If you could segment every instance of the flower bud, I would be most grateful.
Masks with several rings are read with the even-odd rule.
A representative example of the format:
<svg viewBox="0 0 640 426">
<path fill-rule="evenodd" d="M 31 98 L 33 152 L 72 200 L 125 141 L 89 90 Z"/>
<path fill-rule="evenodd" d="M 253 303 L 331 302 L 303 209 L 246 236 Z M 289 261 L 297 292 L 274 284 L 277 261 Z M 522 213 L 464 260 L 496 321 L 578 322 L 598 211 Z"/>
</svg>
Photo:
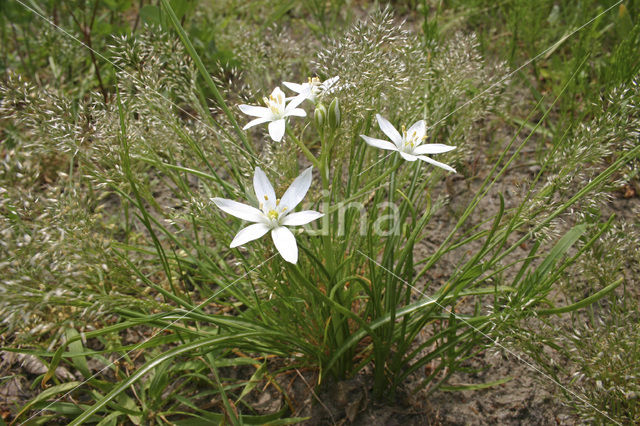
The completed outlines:
<svg viewBox="0 0 640 426">
<path fill-rule="evenodd" d="M 325 106 L 321 103 L 319 103 L 315 108 L 314 114 L 314 118 L 315 124 L 318 129 L 322 129 L 323 128 L 326 121 L 327 114 L 327 110 Z"/>
<path fill-rule="evenodd" d="M 338 98 L 334 98 L 331 102 L 329 107 L 328 116 L 328 120 L 329 126 L 333 131 L 340 127 L 341 121 L 341 112 Z"/>
</svg>

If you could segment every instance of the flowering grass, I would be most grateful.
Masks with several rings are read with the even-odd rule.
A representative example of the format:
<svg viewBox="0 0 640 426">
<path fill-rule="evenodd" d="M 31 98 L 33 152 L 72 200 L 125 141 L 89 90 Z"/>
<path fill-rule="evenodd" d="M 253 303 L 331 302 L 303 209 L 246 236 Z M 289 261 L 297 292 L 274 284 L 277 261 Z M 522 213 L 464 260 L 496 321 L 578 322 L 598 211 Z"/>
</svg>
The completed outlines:
<svg viewBox="0 0 640 426">
<path fill-rule="evenodd" d="M 44 390 L 13 413 L 18 422 L 68 420 L 71 424 L 168 423 L 289 423 L 301 420 L 282 379 L 298 371 L 312 371 L 313 387 L 368 374 L 374 399 L 392 401 L 411 378 L 412 391 L 436 392 L 477 353 L 491 347 L 532 356 L 535 374 L 561 388 L 568 400 L 592 417 L 621 423 L 638 415 L 623 384 L 607 382 L 620 395 L 613 405 L 597 392 L 577 390 L 542 357 L 536 342 L 558 348 L 581 343 L 572 337 L 557 344 L 530 326 L 596 308 L 633 280 L 616 261 L 607 259 L 597 272 L 592 261 L 619 224 L 599 211 L 614 189 L 637 181 L 638 80 L 626 79 L 608 93 L 612 101 L 590 121 L 561 130 L 553 117 L 583 78 L 588 58 L 584 55 L 548 94 L 526 102 L 521 118 L 506 105 L 522 102 L 507 64 L 483 59 L 476 36 L 458 33 L 447 38 L 432 37 L 436 25 L 425 1 L 422 33 L 400 23 L 389 8 L 379 10 L 341 31 L 338 15 L 322 14 L 314 2 L 305 3 L 308 14 L 324 16 L 305 39 L 314 48 L 300 49 L 300 57 L 280 58 L 276 47 L 228 36 L 228 44 L 246 64 L 237 70 L 230 61 L 202 57 L 201 34 L 183 29 L 185 11 L 166 0 L 144 12 L 159 25 L 110 40 L 111 91 L 68 99 L 65 87 L 45 87 L 12 71 L 2 85 L 2 112 L 7 135 L 2 194 L 4 274 L 8 277 L 0 289 L 8 296 L 0 303 L 9 350 L 38 356 L 48 367 L 34 382 Z M 477 182 L 431 250 L 423 250 L 433 219 L 446 214 L 454 179 Z M 537 168 L 514 200 L 497 190 L 533 145 Z M 284 397 L 278 410 L 262 413 L 250 396 L 268 387 Z M 594 278 L 594 284 L 558 303 L 557 289 L 570 290 L 571 277 Z M 489 124 L 498 117 L 515 124 L 501 140 Z M 479 149 L 486 151 L 488 160 L 478 172 L 472 163 Z M 61 365 L 74 370 L 76 380 L 62 380 L 56 372 Z M 583 364 L 600 375 L 605 368 L 592 358 Z M 457 260 L 454 269 L 440 266 L 450 256 Z M 275 45 L 300 45 L 284 36 Z M 634 227 L 622 241 L 638 234 Z M 294 7 L 283 3 L 281 14 Z M 329 16 L 336 27 L 327 31 Z"/>
</svg>

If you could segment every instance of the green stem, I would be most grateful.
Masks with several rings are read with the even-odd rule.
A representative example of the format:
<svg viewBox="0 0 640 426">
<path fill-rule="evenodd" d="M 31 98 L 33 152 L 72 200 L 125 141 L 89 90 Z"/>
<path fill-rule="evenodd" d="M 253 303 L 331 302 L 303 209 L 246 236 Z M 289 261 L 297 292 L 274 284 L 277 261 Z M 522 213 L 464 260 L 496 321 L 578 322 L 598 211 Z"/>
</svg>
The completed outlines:
<svg viewBox="0 0 640 426">
<path fill-rule="evenodd" d="M 339 278 L 336 272 L 332 234 L 332 215 L 327 215 L 326 230 L 323 234 L 322 241 L 326 268 L 329 274 L 329 281 L 326 286 L 329 290 L 329 294 L 333 295 L 337 304 L 343 306 L 343 295 L 340 286 L 341 286 Z M 326 206 L 330 205 L 332 197 L 329 163 L 329 154 L 333 141 L 333 133 L 327 138 L 326 132 L 320 132 L 321 142 L 321 147 L 319 163 L 319 170 L 321 177 L 323 190 L 324 204 Z M 335 341 L 336 348 L 340 346 L 349 335 L 348 322 L 341 312 L 332 307 L 330 319 Z M 341 378 L 345 376 L 347 370 L 351 368 L 348 357 L 337 364 L 336 373 L 336 377 Z"/>
<path fill-rule="evenodd" d="M 303 153 L 312 164 L 315 167 L 322 172 L 322 167 L 319 161 L 303 143 L 296 137 L 291 129 L 287 123 L 286 132 L 289 137 L 293 140 Z"/>
<path fill-rule="evenodd" d="M 330 190 L 329 165 L 328 155 L 332 141 L 325 138 L 325 133 L 321 132 L 321 148 L 319 164 L 319 171 L 321 175 L 323 189 L 324 203 L 325 207 L 331 204 L 332 194 Z M 327 214 L 328 221 L 325 222 L 327 226 L 327 232 L 323 233 L 323 246 L 325 253 L 326 268 L 329 272 L 332 281 L 331 285 L 337 281 L 337 277 L 334 276 L 334 255 L 333 244 L 331 236 L 331 215 Z"/>
</svg>

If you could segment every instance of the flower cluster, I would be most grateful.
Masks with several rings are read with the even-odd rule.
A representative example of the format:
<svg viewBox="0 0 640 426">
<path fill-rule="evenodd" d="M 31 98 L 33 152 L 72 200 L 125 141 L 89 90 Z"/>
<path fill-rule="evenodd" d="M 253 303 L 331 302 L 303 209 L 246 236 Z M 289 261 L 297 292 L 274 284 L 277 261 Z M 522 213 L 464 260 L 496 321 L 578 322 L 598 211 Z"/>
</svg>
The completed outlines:
<svg viewBox="0 0 640 426">
<path fill-rule="evenodd" d="M 270 231 L 276 248 L 286 262 L 297 263 L 298 251 L 295 235 L 286 227 L 305 225 L 323 216 L 322 213 L 312 210 L 293 212 L 303 199 L 310 187 L 312 178 L 312 166 L 307 169 L 295 179 L 279 200 L 276 196 L 274 189 L 263 170 L 256 166 L 253 180 L 254 190 L 259 205 L 255 207 L 224 198 L 213 198 L 212 201 L 223 211 L 236 217 L 254 223 L 239 231 L 231 243 L 230 248 L 238 247 L 261 237 Z M 281 141 L 286 131 L 286 121 L 288 116 L 306 117 L 306 112 L 301 108 L 297 108 L 307 99 L 315 105 L 317 110 L 324 107 L 320 102 L 323 97 L 335 91 L 339 76 L 321 82 L 319 78 L 315 77 L 302 84 L 283 82 L 286 87 L 298 94 L 288 98 L 280 88 L 276 87 L 268 98 L 264 98 L 265 106 L 239 105 L 239 109 L 245 114 L 256 117 L 244 126 L 244 129 L 268 122 L 268 129 L 271 139 L 277 142 Z M 424 120 L 417 121 L 407 130 L 402 126 L 402 134 L 385 118 L 377 113 L 376 117 L 380 128 L 392 142 L 364 135 L 360 135 L 368 145 L 385 150 L 397 151 L 403 159 L 412 162 L 418 159 L 451 172 L 456 172 L 452 167 L 432 159 L 426 155 L 443 153 L 453 150 L 454 146 L 439 144 L 422 143 L 426 140 L 426 124 Z"/>
<path fill-rule="evenodd" d="M 278 86 L 273 90 L 270 96 L 263 99 L 266 107 L 249 105 L 239 105 L 239 109 L 244 113 L 248 115 L 258 117 L 248 123 L 244 126 L 245 130 L 258 124 L 269 123 L 268 128 L 270 136 L 274 141 L 279 142 L 282 140 L 286 129 L 286 118 L 290 116 L 306 117 L 306 112 L 302 109 L 297 107 L 306 100 L 309 100 L 315 104 L 319 98 L 331 92 L 340 77 L 334 77 L 322 82 L 316 77 L 312 77 L 307 83 L 300 84 L 288 82 L 283 82 L 284 85 L 299 95 L 290 98 L 286 98 L 284 93 Z"/>
</svg>

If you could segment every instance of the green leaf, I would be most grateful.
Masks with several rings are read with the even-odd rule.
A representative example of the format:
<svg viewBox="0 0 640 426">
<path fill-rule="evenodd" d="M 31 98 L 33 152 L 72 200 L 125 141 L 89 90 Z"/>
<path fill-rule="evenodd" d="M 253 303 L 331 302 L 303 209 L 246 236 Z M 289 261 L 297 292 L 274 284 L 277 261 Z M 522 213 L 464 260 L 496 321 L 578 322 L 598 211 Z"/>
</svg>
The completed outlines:
<svg viewBox="0 0 640 426">
<path fill-rule="evenodd" d="M 279 7 L 277 7 L 265 21 L 262 25 L 261 31 L 263 31 L 287 13 L 291 9 L 295 6 L 296 0 L 289 0 L 281 3 Z"/>
<path fill-rule="evenodd" d="M 186 413 L 185 414 L 194 418 L 174 421 L 173 424 L 181 426 L 197 426 L 201 425 L 206 426 L 216 423 L 224 422 L 225 418 L 224 414 L 210 412 L 200 409 L 192 403 L 183 398 L 180 398 L 181 402 L 198 412 L 198 414 Z M 282 409 L 275 413 L 264 415 L 246 415 L 240 416 L 241 422 L 245 424 L 256 425 L 271 425 L 273 426 L 299 423 L 309 419 L 297 417 L 293 418 L 281 419 L 288 411 L 288 407 L 284 406 Z"/>
<path fill-rule="evenodd" d="M 86 358 L 82 355 L 79 355 L 84 352 L 84 348 L 82 342 L 79 338 L 79 334 L 76 329 L 71 328 L 67 328 L 65 332 L 67 340 L 72 342 L 68 345 L 70 357 L 72 356 L 71 360 L 73 364 L 81 373 L 86 379 L 90 378 L 92 375 L 88 366 Z"/>
<path fill-rule="evenodd" d="M 117 419 L 123 414 L 119 412 L 113 412 L 102 419 L 96 426 L 113 426 L 117 425 Z"/>
<path fill-rule="evenodd" d="M 185 16 L 189 8 L 189 1 L 185 0 L 170 0 L 171 5 L 173 10 L 178 18 L 181 19 Z"/>
<path fill-rule="evenodd" d="M 129 419 L 134 425 L 139 426 L 142 422 L 143 419 L 142 412 L 139 412 L 140 408 L 136 402 L 133 398 L 124 393 L 118 394 L 118 404 L 122 407 L 127 410 L 124 414 L 126 414 Z"/>
<path fill-rule="evenodd" d="M 259 383 L 260 383 L 266 371 L 267 362 L 266 361 L 258 367 L 245 386 L 242 392 L 236 401 L 236 404 L 245 396 L 251 392 L 255 387 Z"/>
<path fill-rule="evenodd" d="M 190 343 L 179 346 L 164 353 L 154 358 L 143 365 L 133 374 L 125 380 L 122 381 L 116 386 L 106 395 L 90 408 L 70 423 L 70 426 L 81 424 L 91 416 L 97 412 L 117 396 L 155 368 L 162 363 L 183 354 L 189 353 L 193 354 L 195 351 L 212 347 L 217 345 L 226 346 L 249 337 L 258 337 L 262 333 L 255 332 L 238 334 L 229 336 L 225 335 L 217 336 L 212 338 L 200 339 Z"/>
<path fill-rule="evenodd" d="M 552 249 L 549 254 L 535 271 L 535 274 L 539 277 L 543 277 L 547 275 L 555 265 L 557 262 L 580 237 L 586 232 L 587 226 L 586 224 L 580 224 L 568 231 L 558 242 Z"/>
<path fill-rule="evenodd" d="M 33 399 L 24 406 L 16 416 L 18 418 L 27 411 L 35 404 L 41 401 L 47 400 L 49 398 L 61 393 L 63 394 L 67 392 L 70 392 L 81 385 L 82 385 L 82 382 L 77 381 L 73 381 L 50 387 L 39 394 Z"/>
<path fill-rule="evenodd" d="M 153 5 L 144 5 L 140 10 L 140 18 L 144 24 L 155 25 L 160 26 L 162 21 L 161 22 L 160 7 Z"/>
<path fill-rule="evenodd" d="M 555 308 L 546 309 L 540 310 L 536 312 L 539 316 L 558 314 L 570 312 L 587 306 L 595 302 L 603 297 L 612 291 L 619 286 L 623 282 L 623 278 L 621 278 L 594 294 L 571 305 Z"/>
<path fill-rule="evenodd" d="M 162 394 L 168 383 L 169 379 L 167 372 L 168 372 L 170 365 L 170 360 L 168 360 L 158 366 L 155 371 L 152 379 L 149 385 L 149 394 L 152 399 L 156 400 L 161 398 Z"/>
</svg>

